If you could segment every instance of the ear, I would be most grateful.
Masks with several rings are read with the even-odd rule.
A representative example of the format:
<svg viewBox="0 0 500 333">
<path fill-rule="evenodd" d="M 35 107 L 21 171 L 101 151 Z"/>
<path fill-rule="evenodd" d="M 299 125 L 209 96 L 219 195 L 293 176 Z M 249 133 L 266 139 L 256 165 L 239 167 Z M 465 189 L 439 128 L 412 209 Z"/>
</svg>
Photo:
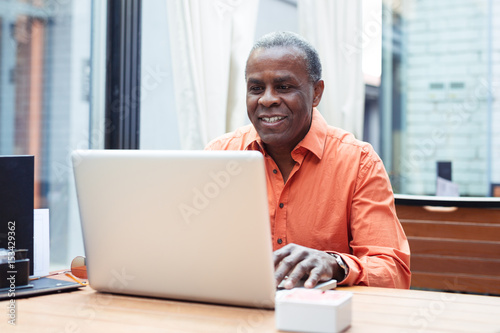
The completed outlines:
<svg viewBox="0 0 500 333">
<path fill-rule="evenodd" d="M 322 80 L 318 80 L 314 85 L 313 105 L 313 107 L 317 107 L 319 104 L 321 100 L 324 89 L 324 81 Z"/>
</svg>

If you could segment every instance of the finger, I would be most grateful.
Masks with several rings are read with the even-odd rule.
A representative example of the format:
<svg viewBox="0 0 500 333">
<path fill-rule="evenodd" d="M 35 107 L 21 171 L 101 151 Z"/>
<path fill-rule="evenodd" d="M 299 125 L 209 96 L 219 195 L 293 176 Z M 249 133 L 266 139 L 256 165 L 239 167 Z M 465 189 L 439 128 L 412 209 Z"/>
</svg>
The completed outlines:
<svg viewBox="0 0 500 333">
<path fill-rule="evenodd" d="M 304 287 L 309 288 L 313 288 L 321 281 L 327 281 L 333 278 L 334 274 L 332 269 L 332 265 L 328 262 L 331 258 L 328 254 L 326 258 L 321 258 L 315 261 L 314 266 L 310 271 L 308 280 L 304 283 Z"/>
<path fill-rule="evenodd" d="M 290 273 L 301 260 L 302 262 L 304 254 L 300 251 L 296 251 L 291 253 L 280 261 L 275 269 L 275 278 L 278 285 L 287 275 L 290 275 Z"/>
<path fill-rule="evenodd" d="M 311 268 L 307 261 L 303 260 L 296 264 L 292 271 L 290 272 L 288 277 L 284 285 L 285 288 L 288 289 L 294 288 L 300 280 L 301 280 L 306 276 L 307 276 Z"/>
<path fill-rule="evenodd" d="M 321 266 L 316 266 L 309 272 L 309 276 L 307 280 L 305 281 L 304 286 L 306 288 L 314 288 L 317 284 L 318 282 L 322 280 L 322 276 L 324 276 L 325 275 Z"/>
<path fill-rule="evenodd" d="M 292 271 L 296 264 L 296 259 L 291 255 L 289 255 L 281 260 L 275 270 L 275 277 L 278 284 Z"/>
<path fill-rule="evenodd" d="M 292 253 L 293 249 L 293 244 L 288 244 L 282 248 L 275 251 L 274 250 L 273 256 L 273 258 L 275 269 L 283 259 Z"/>
</svg>

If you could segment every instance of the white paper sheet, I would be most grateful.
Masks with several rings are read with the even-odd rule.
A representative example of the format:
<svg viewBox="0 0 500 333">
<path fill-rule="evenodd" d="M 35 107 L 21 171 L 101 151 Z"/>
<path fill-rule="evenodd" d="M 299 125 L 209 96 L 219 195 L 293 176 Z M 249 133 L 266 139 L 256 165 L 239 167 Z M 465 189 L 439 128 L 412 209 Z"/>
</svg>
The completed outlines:
<svg viewBox="0 0 500 333">
<path fill-rule="evenodd" d="M 49 214 L 49 209 L 34 209 L 34 269 L 33 276 L 41 276 L 49 274 L 50 254 Z"/>
<path fill-rule="evenodd" d="M 440 177 L 438 177 L 437 180 L 436 196 L 441 196 L 458 197 L 460 196 L 459 191 L 459 185 L 448 180 Z"/>
</svg>

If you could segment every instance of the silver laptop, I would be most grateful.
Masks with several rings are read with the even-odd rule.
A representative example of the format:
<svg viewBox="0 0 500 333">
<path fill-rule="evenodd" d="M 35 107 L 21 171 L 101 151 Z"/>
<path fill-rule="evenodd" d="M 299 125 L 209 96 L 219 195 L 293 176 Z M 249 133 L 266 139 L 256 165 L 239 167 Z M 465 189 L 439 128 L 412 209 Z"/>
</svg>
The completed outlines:
<svg viewBox="0 0 500 333">
<path fill-rule="evenodd" d="M 78 150 L 73 152 L 72 157 L 87 263 L 88 275 L 90 286 L 98 291 L 254 307 L 273 308 L 276 288 L 275 283 L 263 156 L 257 151 L 165 151 L 117 150 Z"/>
</svg>

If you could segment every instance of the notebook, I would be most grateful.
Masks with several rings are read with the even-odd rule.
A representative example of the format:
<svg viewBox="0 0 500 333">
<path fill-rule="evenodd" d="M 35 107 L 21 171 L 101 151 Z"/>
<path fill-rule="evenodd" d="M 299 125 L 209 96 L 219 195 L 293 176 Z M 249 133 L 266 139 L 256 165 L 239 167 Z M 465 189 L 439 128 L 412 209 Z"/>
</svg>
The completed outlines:
<svg viewBox="0 0 500 333">
<path fill-rule="evenodd" d="M 73 152 L 72 158 L 90 286 L 98 291 L 184 300 L 273 309 L 276 289 L 275 282 L 263 155 L 254 151 L 155 151 L 133 150 L 78 150 Z"/>
</svg>

